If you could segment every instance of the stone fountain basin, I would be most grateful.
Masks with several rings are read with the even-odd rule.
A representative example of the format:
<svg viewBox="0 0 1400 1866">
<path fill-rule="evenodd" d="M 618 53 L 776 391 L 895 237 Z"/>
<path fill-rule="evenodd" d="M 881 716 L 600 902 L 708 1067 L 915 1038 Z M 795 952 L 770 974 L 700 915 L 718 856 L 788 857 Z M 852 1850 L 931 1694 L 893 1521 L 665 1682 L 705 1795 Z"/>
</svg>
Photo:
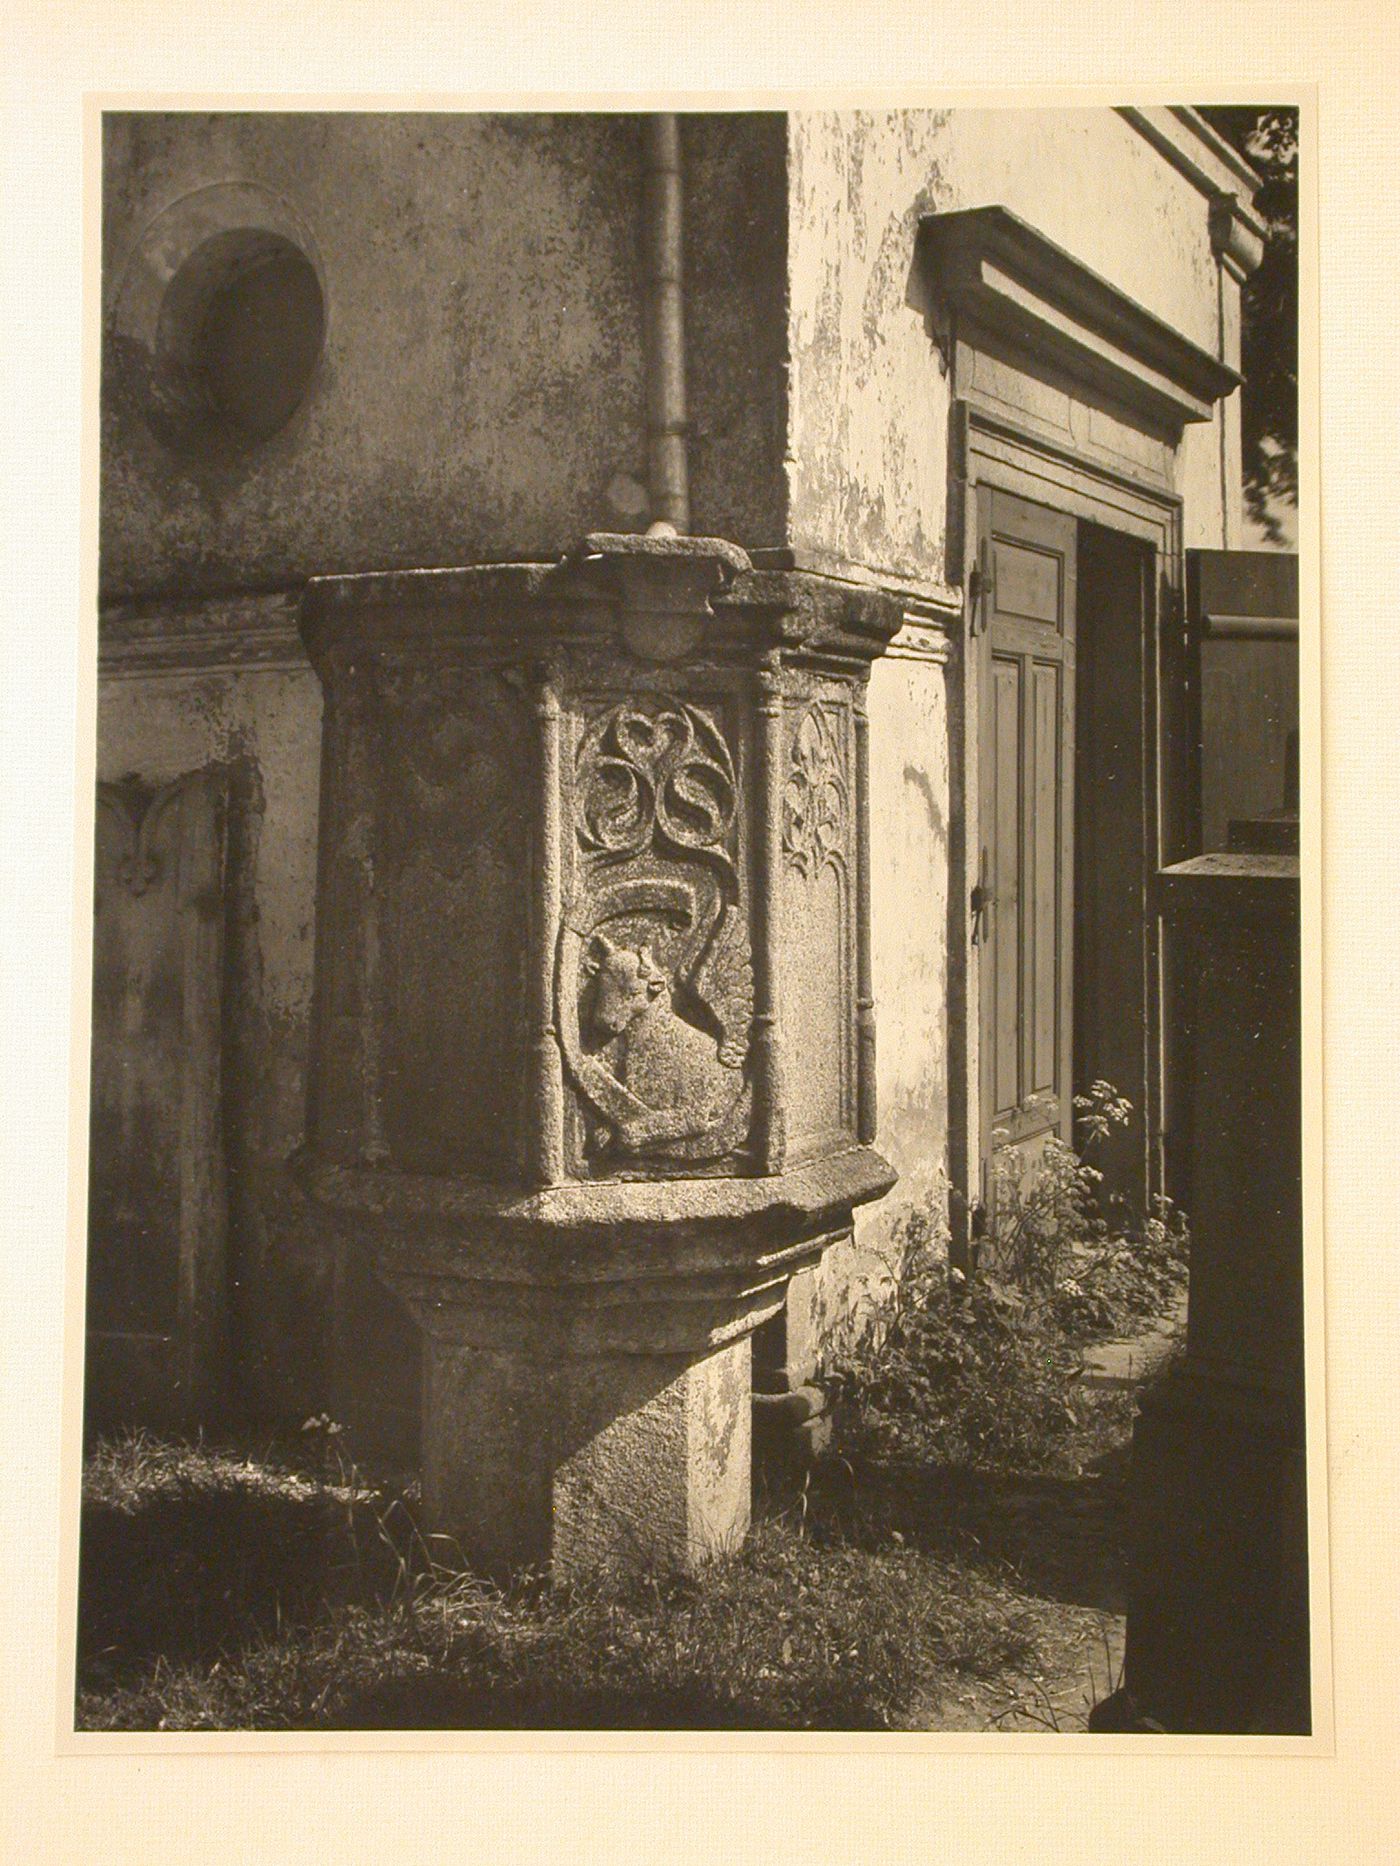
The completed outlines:
<svg viewBox="0 0 1400 1866">
<path fill-rule="evenodd" d="M 401 1295 L 430 1332 L 448 1332 L 463 1345 L 557 1354 L 687 1352 L 719 1345 L 749 1332 L 781 1307 L 788 1280 L 849 1231 L 853 1207 L 887 1193 L 895 1172 L 875 1150 L 857 1146 L 770 1177 L 576 1183 L 532 1191 L 376 1169 L 317 1164 L 306 1175 L 311 1198 L 339 1237 L 368 1253 L 379 1276 Z"/>
</svg>

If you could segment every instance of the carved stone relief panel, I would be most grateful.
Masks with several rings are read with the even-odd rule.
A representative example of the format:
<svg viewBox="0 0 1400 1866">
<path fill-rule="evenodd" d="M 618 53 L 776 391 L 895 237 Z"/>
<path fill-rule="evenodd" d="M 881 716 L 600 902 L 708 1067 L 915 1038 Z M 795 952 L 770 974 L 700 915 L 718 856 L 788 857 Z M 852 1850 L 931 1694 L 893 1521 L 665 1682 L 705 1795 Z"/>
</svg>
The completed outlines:
<svg viewBox="0 0 1400 1866">
<path fill-rule="evenodd" d="M 525 1070 L 524 1039 L 530 833 L 533 781 L 528 710 L 519 689 L 499 678 L 449 667 L 399 667 L 388 661 L 375 670 L 377 769 L 377 863 L 368 931 L 377 949 L 374 990 L 379 1038 L 370 1048 L 370 1063 L 379 1070 L 380 1141 L 385 1156 L 410 1171 L 506 1175 L 518 1166 Z"/>
<path fill-rule="evenodd" d="M 558 1027 L 568 1075 L 578 1098 L 574 1168 L 593 1175 L 628 1174 L 721 1162 L 743 1148 L 752 1116 L 748 1065 L 753 1009 L 753 972 L 743 875 L 740 794 L 733 749 L 720 704 L 700 704 L 651 693 L 586 708 L 573 762 L 572 886 L 564 907 L 557 975 Z"/>
<path fill-rule="evenodd" d="M 835 710 L 815 701 L 801 712 L 791 740 L 788 768 L 784 786 L 782 844 L 788 865 L 809 881 L 815 879 L 826 864 L 843 865 L 846 858 L 849 810 L 849 786 L 839 745 L 840 717 Z"/>
<path fill-rule="evenodd" d="M 781 935 L 784 955 L 781 1019 L 789 1052 L 803 1057 L 803 1069 L 792 1072 L 788 1090 L 788 1139 L 795 1156 L 838 1140 L 853 1129 L 854 1111 L 850 1007 L 853 988 L 853 864 L 854 764 L 850 705 L 844 694 L 814 686 L 787 708 L 782 809 Z"/>
</svg>

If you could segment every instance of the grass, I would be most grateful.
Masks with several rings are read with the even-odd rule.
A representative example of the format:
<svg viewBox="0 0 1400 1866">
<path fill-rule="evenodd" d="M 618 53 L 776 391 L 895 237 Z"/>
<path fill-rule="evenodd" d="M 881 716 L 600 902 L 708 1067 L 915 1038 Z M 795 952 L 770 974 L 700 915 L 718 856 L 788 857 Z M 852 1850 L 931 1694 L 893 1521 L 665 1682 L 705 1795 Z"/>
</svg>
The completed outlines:
<svg viewBox="0 0 1400 1866">
<path fill-rule="evenodd" d="M 607 1576 L 561 1589 L 529 1576 L 504 1590 L 433 1563 L 411 1527 L 411 1502 L 363 1482 L 317 1479 L 288 1458 L 250 1460 L 229 1451 L 169 1444 L 139 1434 L 101 1446 L 89 1462 L 82 1557 L 79 1727 L 108 1730 L 450 1728 L 876 1729 L 898 1727 L 953 1678 L 993 1679 L 1034 1659 L 1040 1633 L 1037 1610 L 994 1563 L 949 1546 L 937 1551 L 844 1506 L 841 1495 L 759 1524 L 742 1551 L 691 1580 Z"/>
<path fill-rule="evenodd" d="M 1119 1478 L 1115 1471 L 999 1472 L 925 1462 L 910 1450 L 874 1453 L 861 1414 L 843 1421 L 837 1449 L 786 1511 L 759 1520 L 743 1549 L 689 1580 L 608 1576 L 559 1589 L 529 1575 L 502 1589 L 435 1561 L 416 1530 L 414 1493 L 351 1470 L 318 1471 L 295 1444 L 261 1452 L 161 1441 L 141 1432 L 96 1446 L 86 1468 L 81 1559 L 78 1727 L 93 1730 L 206 1730 L 458 1728 L 869 1730 L 930 1727 L 961 1700 L 1014 1709 L 1039 1673 L 1063 1663 L 1064 1609 L 1117 1612 Z M 1101 1398 L 1103 1436 L 1121 1439 L 1125 1396 Z"/>
</svg>

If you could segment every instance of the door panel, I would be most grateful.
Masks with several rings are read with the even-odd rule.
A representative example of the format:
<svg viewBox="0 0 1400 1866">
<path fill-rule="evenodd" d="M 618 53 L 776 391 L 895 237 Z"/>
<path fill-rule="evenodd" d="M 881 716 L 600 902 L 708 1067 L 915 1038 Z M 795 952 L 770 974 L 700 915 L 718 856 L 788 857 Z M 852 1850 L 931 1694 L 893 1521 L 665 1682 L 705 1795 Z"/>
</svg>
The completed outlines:
<svg viewBox="0 0 1400 1866">
<path fill-rule="evenodd" d="M 1057 553 L 1032 549 L 1004 538 L 993 538 L 991 555 L 998 617 L 1003 622 L 1017 618 L 1058 629 L 1060 617 L 1060 579 L 1061 559 Z"/>
<path fill-rule="evenodd" d="M 1074 693 L 1076 521 L 1064 515 L 984 486 L 979 494 L 980 560 L 983 567 L 981 817 L 989 909 L 980 919 L 983 1161 L 1012 1149 L 1028 1166 L 1051 1134 L 1071 1137 Z M 983 1197 L 991 1196 L 993 1173 L 987 1171 Z"/>
<path fill-rule="evenodd" d="M 993 742 L 988 753 L 993 767 L 993 826 L 986 872 L 992 874 L 991 851 L 1000 851 L 1000 864 L 996 875 L 997 903 L 991 919 L 984 975 L 990 986 L 990 1002 L 984 1006 L 984 1027 L 991 1032 L 992 1077 L 996 1107 L 1015 1105 L 1019 1080 L 1018 1039 L 1021 987 L 1016 929 L 1020 908 L 1020 775 L 1019 771 L 1020 665 L 1016 659 L 992 657 L 993 706 L 992 717 Z"/>
</svg>

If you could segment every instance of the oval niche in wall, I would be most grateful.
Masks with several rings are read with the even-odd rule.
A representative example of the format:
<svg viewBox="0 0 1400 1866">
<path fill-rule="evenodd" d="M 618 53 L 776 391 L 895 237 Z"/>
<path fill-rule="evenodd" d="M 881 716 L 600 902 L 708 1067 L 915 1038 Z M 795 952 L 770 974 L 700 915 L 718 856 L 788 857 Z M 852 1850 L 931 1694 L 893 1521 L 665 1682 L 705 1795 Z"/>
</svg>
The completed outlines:
<svg viewBox="0 0 1400 1866">
<path fill-rule="evenodd" d="M 310 396 L 326 341 L 327 304 L 323 272 L 309 233 L 286 202 L 251 183 L 219 183 L 197 190 L 169 205 L 148 223 L 121 271 L 108 301 L 106 369 L 118 371 L 155 436 L 178 454 L 212 460 L 232 459 L 258 447 L 286 427 Z"/>
</svg>

